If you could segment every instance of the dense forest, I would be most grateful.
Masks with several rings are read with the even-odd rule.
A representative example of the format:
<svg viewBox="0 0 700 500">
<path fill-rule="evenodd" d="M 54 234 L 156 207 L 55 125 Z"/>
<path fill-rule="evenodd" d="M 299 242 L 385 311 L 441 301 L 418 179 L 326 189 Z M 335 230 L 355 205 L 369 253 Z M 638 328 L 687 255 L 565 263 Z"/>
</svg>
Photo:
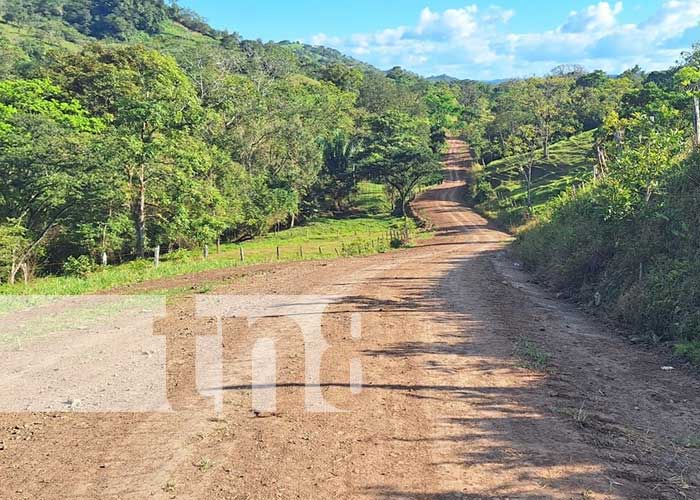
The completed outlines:
<svg viewBox="0 0 700 500">
<path fill-rule="evenodd" d="M 290 227 L 316 213 L 342 213 L 359 180 L 366 179 L 386 186 L 399 214 L 406 215 L 407 204 L 419 186 L 439 178 L 438 154 L 444 142 L 444 126 L 459 119 L 459 108 L 450 107 L 450 91 L 398 68 L 385 73 L 320 47 L 242 40 L 237 35 L 211 29 L 195 13 L 158 1 L 21 0 L 6 2 L 0 10 L 0 160 L 3 182 L 0 191 L 0 268 L 3 281 L 74 271 L 77 258 L 87 269 L 100 262 L 117 263 L 146 255 L 155 245 L 167 250 L 190 248 L 218 241 L 240 241 L 262 235 L 273 228 Z"/>
<path fill-rule="evenodd" d="M 526 266 L 565 294 L 630 325 L 653 342 L 672 341 L 677 351 L 700 362 L 700 210 L 700 155 L 700 45 L 681 56 L 677 64 L 668 70 L 646 73 L 637 66 L 616 77 L 597 71 L 591 73 L 575 66 L 558 67 L 545 77 L 510 81 L 494 86 L 461 81 L 459 98 L 466 114 L 463 131 L 482 167 L 476 166 L 470 194 L 472 204 L 489 209 L 519 235 L 515 250 Z M 522 195 L 516 199 L 510 185 L 514 179 L 504 179 L 503 165 L 508 165 L 517 175 Z M 573 164 L 562 152 L 582 160 L 586 172 L 574 172 Z M 554 149 L 565 160 L 551 161 Z M 533 185 L 538 187 L 535 201 Z"/>
</svg>

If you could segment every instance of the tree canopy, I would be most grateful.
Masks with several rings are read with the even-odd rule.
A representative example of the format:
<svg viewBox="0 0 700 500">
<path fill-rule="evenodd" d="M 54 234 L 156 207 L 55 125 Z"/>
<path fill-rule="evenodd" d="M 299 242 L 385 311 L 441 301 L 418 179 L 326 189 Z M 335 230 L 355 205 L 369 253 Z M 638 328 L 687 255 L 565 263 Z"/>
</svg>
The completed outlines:
<svg viewBox="0 0 700 500">
<path fill-rule="evenodd" d="M 89 37 L 74 50 L 56 50 L 38 40 L 36 51 L 8 51 L 0 78 L 0 163 L 8 178 L 0 194 L 0 277 L 62 272 L 63 264 L 81 256 L 93 262 L 118 262 L 144 256 L 158 245 L 165 251 L 204 245 L 219 240 L 238 241 L 261 235 L 274 228 L 287 227 L 322 211 L 342 212 L 361 179 L 382 183 L 396 201 L 396 213 L 404 213 L 418 187 L 439 178 L 437 160 L 447 129 L 458 129 L 464 110 L 453 87 L 432 84 L 397 67 L 386 73 L 345 58 L 336 52 L 289 43 L 263 43 L 208 29 L 203 20 L 185 9 L 159 1 L 13 0 L 13 14 L 7 8 L 1 13 L 6 22 L 31 25 L 33 15 L 67 24 Z M 210 42 L 161 43 L 165 38 L 153 37 L 173 21 L 210 38 Z M 138 44 L 121 42 L 136 37 L 148 43 Z"/>
</svg>

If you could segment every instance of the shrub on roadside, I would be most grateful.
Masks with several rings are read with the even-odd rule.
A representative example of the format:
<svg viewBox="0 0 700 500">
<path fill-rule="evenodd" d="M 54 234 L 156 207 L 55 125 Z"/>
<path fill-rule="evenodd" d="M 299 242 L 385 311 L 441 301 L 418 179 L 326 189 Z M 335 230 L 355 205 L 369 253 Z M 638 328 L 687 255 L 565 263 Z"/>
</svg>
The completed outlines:
<svg viewBox="0 0 700 500">
<path fill-rule="evenodd" d="M 77 277 L 86 277 L 97 268 L 91 258 L 85 255 L 82 255 L 78 257 L 69 256 L 63 266 L 63 271 L 66 276 Z"/>
<path fill-rule="evenodd" d="M 574 192 L 570 190 L 551 203 L 540 217 L 521 232 L 515 250 L 518 257 L 543 280 L 588 305 L 598 293 L 601 307 L 610 315 L 625 322 L 641 334 L 654 341 L 670 341 L 677 344 L 676 352 L 700 363 L 700 234 L 697 230 L 700 224 L 700 164 L 696 156 L 692 155 L 681 164 L 665 172 L 658 185 L 658 194 L 647 200 L 626 184 L 614 178 L 592 183 Z"/>
</svg>

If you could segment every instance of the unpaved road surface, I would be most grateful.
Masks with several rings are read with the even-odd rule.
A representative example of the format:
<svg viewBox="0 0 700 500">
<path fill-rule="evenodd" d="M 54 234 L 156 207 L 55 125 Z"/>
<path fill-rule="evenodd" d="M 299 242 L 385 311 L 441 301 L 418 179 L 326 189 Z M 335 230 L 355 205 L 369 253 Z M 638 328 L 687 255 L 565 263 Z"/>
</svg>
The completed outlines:
<svg viewBox="0 0 700 500">
<path fill-rule="evenodd" d="M 220 408 L 196 391 L 197 339 L 217 334 L 217 320 L 197 315 L 198 294 L 173 301 L 155 327 L 158 337 L 167 339 L 167 412 L 90 412 L 76 405 L 65 411 L 0 413 L 0 499 L 333 499 L 673 499 L 700 499 L 700 383 L 683 369 L 661 370 L 670 361 L 624 339 L 610 327 L 596 321 L 529 282 L 504 254 L 510 238 L 461 204 L 468 161 L 465 145 L 453 140 L 446 162 L 447 182 L 422 196 L 414 207 L 435 225 L 437 235 L 414 248 L 372 257 L 224 270 L 143 285 L 151 290 L 217 282 L 210 294 L 341 296 L 323 315 L 322 331 L 327 345 L 317 386 L 327 402 L 343 412 L 314 412 L 305 410 L 305 344 L 293 318 L 270 314 L 251 329 L 239 316 L 220 323 L 224 340 L 222 378 Z M 263 334 L 276 340 L 277 355 L 261 364 L 277 368 L 276 410 L 258 414 L 251 411 L 255 391 L 251 391 L 251 345 Z M 75 367 L 59 367 L 63 377 L 96 375 L 85 367 L 92 358 L 86 342 L 61 338 L 62 350 Z M 106 336 L 98 352 L 129 350 L 130 346 Z M 361 390 L 351 384 L 351 366 L 359 362 L 364 373 Z M 32 387 L 42 386 L 42 374 L 32 372 Z M 51 366 L 50 351 L 45 348 L 42 366 Z"/>
</svg>

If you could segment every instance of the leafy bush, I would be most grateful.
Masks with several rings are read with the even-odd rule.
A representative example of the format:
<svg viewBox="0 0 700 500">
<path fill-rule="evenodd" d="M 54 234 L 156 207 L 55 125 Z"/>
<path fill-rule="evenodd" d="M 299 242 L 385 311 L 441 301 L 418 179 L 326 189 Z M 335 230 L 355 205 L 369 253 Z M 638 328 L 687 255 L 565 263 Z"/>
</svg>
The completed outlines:
<svg viewBox="0 0 700 500">
<path fill-rule="evenodd" d="M 70 256 L 63 265 L 63 271 L 65 275 L 75 277 L 86 277 L 97 268 L 91 258 L 85 255 L 77 257 Z"/>
<path fill-rule="evenodd" d="M 490 182 L 484 180 L 480 180 L 477 185 L 476 189 L 476 193 L 472 201 L 477 204 L 481 204 L 496 199 L 496 192 Z"/>
<path fill-rule="evenodd" d="M 679 344 L 675 346 L 675 351 L 677 355 L 683 356 L 687 358 L 697 365 L 700 365 L 700 341 L 694 341 L 692 342 L 684 342 Z"/>
</svg>

